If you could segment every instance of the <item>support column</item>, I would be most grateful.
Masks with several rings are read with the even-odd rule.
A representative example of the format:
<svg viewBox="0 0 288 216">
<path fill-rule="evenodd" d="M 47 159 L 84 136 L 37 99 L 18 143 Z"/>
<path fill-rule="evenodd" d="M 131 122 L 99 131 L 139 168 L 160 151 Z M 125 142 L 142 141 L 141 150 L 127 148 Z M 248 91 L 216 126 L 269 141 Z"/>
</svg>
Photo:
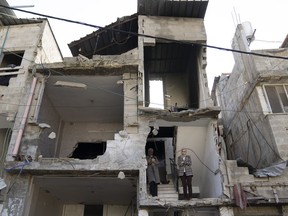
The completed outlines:
<svg viewBox="0 0 288 216">
<path fill-rule="evenodd" d="M 219 208 L 220 216 L 234 216 L 233 208 L 229 207 L 221 207 Z"/>
</svg>

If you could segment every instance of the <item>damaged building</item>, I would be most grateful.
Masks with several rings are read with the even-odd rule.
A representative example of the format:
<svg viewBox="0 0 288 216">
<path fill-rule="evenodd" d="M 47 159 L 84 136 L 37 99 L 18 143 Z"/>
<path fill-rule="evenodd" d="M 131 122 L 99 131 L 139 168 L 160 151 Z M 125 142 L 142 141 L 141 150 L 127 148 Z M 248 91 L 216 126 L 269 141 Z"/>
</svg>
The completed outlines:
<svg viewBox="0 0 288 216">
<path fill-rule="evenodd" d="M 127 215 L 155 216 L 214 215 L 244 215 L 235 188 L 239 190 L 239 181 L 257 183 L 270 187 L 270 177 L 265 177 L 265 184 L 248 172 L 248 168 L 237 166 L 237 157 L 225 148 L 222 130 L 218 126 L 217 120 L 220 109 L 212 100 L 209 94 L 206 71 L 206 43 L 207 39 L 204 22 L 208 1 L 167 1 L 138 0 L 138 8 L 137 13 L 120 18 L 109 25 L 70 43 L 69 47 L 73 56 L 63 58 L 47 19 L 22 19 L 5 16 L 1 17 L 1 41 L 0 90 L 1 94 L 0 115 L 1 174 L 0 215 L 54 216 Z M 193 197 L 189 200 L 184 200 L 181 182 L 178 178 L 176 161 L 182 147 L 187 149 L 192 158 L 193 178 Z M 158 186 L 158 198 L 150 196 L 146 172 L 147 164 L 146 157 L 148 148 L 153 148 L 160 162 L 158 167 L 161 182 Z M 266 194 L 250 193 L 254 204 L 257 197 L 265 209 Z M 280 203 L 282 196 L 275 187 L 278 198 L 270 191 L 269 204 Z M 269 165 L 277 159 L 268 157 L 259 164 Z M 158 90 L 151 91 L 152 82 L 158 82 Z M 152 100 L 156 95 L 160 95 L 159 103 Z M 277 211 L 286 209 L 278 206 Z M 280 155 L 285 159 L 284 150 Z"/>
<path fill-rule="evenodd" d="M 234 190 L 236 184 L 239 194 L 238 199 L 243 209 L 230 209 L 230 215 L 287 215 L 287 200 L 288 196 L 287 189 L 287 116 L 287 70 L 288 64 L 287 57 L 288 53 L 287 46 L 287 37 L 284 41 L 281 47 L 276 49 L 256 50 L 251 51 L 249 47 L 250 43 L 255 39 L 254 31 L 249 21 L 238 25 L 232 43 L 232 48 L 237 52 L 233 52 L 235 63 L 233 70 L 231 74 L 224 74 L 215 78 L 212 93 L 212 97 L 215 105 L 221 106 L 221 113 L 219 116 L 219 127 L 223 126 L 221 130 L 226 143 L 225 148 L 228 160 L 226 164 L 228 170 L 231 169 L 228 178 Z"/>
</svg>

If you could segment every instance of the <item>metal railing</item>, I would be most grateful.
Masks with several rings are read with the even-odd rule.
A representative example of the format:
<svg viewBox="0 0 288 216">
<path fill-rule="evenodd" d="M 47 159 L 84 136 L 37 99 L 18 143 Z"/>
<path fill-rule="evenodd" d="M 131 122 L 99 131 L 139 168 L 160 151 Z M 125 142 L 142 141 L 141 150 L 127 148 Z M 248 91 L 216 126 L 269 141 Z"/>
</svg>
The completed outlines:
<svg viewBox="0 0 288 216">
<path fill-rule="evenodd" d="M 178 173 L 177 164 L 176 164 L 174 159 L 172 158 L 168 158 L 170 159 L 170 163 L 172 176 L 173 183 L 176 190 L 178 193 Z"/>
</svg>

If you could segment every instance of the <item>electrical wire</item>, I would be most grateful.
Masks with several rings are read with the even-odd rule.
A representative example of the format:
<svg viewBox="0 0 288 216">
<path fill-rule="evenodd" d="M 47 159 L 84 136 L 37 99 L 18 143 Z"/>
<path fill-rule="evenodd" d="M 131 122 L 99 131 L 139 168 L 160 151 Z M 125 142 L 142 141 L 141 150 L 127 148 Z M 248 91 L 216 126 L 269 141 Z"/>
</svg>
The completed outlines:
<svg viewBox="0 0 288 216">
<path fill-rule="evenodd" d="M 7 193 L 8 195 L 10 191 L 15 184 L 17 180 L 20 176 L 21 175 L 23 170 L 26 165 L 30 164 L 30 163 L 29 159 L 25 157 L 24 163 L 16 165 L 10 168 L 4 170 L 7 172 L 9 172 L 19 167 L 21 167 L 21 168 L 17 176 L 14 181 L 10 186 L 7 191 Z"/>
<path fill-rule="evenodd" d="M 269 58 L 279 58 L 285 60 L 287 60 L 288 58 L 286 57 L 276 56 L 266 55 L 258 53 L 254 53 L 241 51 L 240 50 L 228 49 L 220 47 L 212 46 L 206 44 L 202 44 L 189 42 L 190 45 L 196 45 L 205 46 L 209 48 L 213 48 L 227 51 L 238 52 L 240 53 L 252 55 L 256 55 Z M 7 8 L 14 10 L 18 10 L 22 12 L 31 13 L 35 15 L 43 16 L 48 18 L 57 19 L 63 21 L 70 22 L 83 25 L 89 26 L 94 28 L 105 29 L 102 27 L 98 26 L 81 22 L 60 18 L 42 14 L 31 12 L 20 9 L 18 9 L 10 7 L 6 7 Z M 183 42 L 169 39 L 165 38 L 158 37 L 154 37 L 149 35 L 142 34 L 138 34 L 130 31 L 125 31 L 118 29 L 114 29 L 110 28 L 107 30 L 111 30 L 113 31 L 126 33 L 133 34 L 136 36 L 138 36 L 151 37 L 157 39 L 161 39 L 176 42 L 183 44 L 187 44 L 187 42 Z M 115 92 L 109 91 L 105 89 L 97 87 L 99 89 L 115 94 Z M 229 92 L 234 90 L 235 89 L 230 89 Z M 120 96 L 124 96 L 117 93 L 116 94 Z M 42 67 L 44 68 L 43 64 L 41 62 Z M 18 55 L 19 57 L 23 58 L 22 56 Z M 131 98 L 129 99 L 133 99 L 135 98 Z M 6 6 L 1 5 L 4 7 Z M 48 71 L 50 72 L 49 68 Z M 238 86 L 236 89 L 239 88 Z M 247 83 L 243 84 L 246 85 L 246 84 Z"/>
<path fill-rule="evenodd" d="M 250 151 L 251 137 L 249 131 L 250 131 L 249 128 L 249 123 L 250 119 L 248 119 L 248 121 L 246 123 L 248 134 L 248 139 L 247 150 L 247 154 L 246 163 L 249 164 L 249 159 Z"/>
<path fill-rule="evenodd" d="M 35 15 L 44 16 L 50 18 L 56 19 L 68 22 L 70 22 L 78 24 L 87 25 L 91 27 L 102 29 L 106 29 L 105 28 L 98 26 L 81 22 L 72 20 L 65 19 L 51 16 L 37 13 L 32 12 L 16 8 L 9 7 L 7 6 L 3 6 L 2 4 L 2 6 L 13 10 L 13 9 L 28 13 L 31 13 Z M 111 30 L 119 32 L 119 31 L 122 32 L 122 30 L 116 29 L 109 29 Z M 136 34 L 136 35 L 145 36 L 149 37 L 149 35 Z M 210 98 L 208 99 L 202 100 L 199 102 L 203 102 L 207 100 L 211 100 Z M 128 31 L 129 32 L 125 31 L 123 32 L 127 33 L 132 33 L 134 32 Z M 23 58 L 22 56 L 15 54 L 19 57 Z M 151 36 L 151 37 L 156 38 L 158 38 L 159 37 L 155 37 Z M 249 52 L 247 52 L 247 54 L 252 54 Z M 160 105 L 161 104 L 157 104 L 153 103 L 153 104 L 158 105 Z M 286 56 L 284 59 L 288 59 Z M 184 43 L 179 41 L 178 41 L 180 43 Z M 192 44 L 194 43 L 190 43 L 188 44 Z M 226 48 L 222 48 L 220 49 L 224 49 Z M 29 60 L 27 61 L 31 61 L 31 62 L 33 61 Z M 131 98 L 129 99 L 133 99 L 135 98 Z M 233 91 L 233 88 L 232 90 L 229 91 Z M 48 71 L 50 71 L 49 68 Z M 219 48 L 221 47 L 216 47 Z M 274 57 L 276 56 L 271 56 Z M 161 39 L 163 39 L 162 37 Z M 169 38 L 168 40 L 170 40 Z M 208 44 L 207 46 L 209 46 Z M 245 51 L 244 53 L 246 53 Z M 111 91 L 110 93 L 112 93 Z M 123 96 L 122 94 L 121 96 Z M 43 67 L 43 64 L 42 65 Z"/>
<path fill-rule="evenodd" d="M 196 45 L 204 47 L 226 51 L 239 53 L 258 56 L 262 57 L 275 58 L 288 60 L 288 57 L 276 56 L 259 53 L 252 52 L 248 52 L 239 50 L 232 49 L 220 47 L 206 44 L 193 42 L 188 42 L 182 41 L 166 38 L 153 36 L 134 32 L 111 28 L 112 27 L 102 27 L 97 25 L 85 23 L 86 22 L 77 21 L 64 18 L 38 13 L 25 10 L 17 8 L 15 8 L 3 5 L 0 5 L 0 7 L 3 7 L 9 9 L 31 14 L 43 17 L 67 22 L 86 26 L 99 29 L 103 29 L 112 31 L 117 32 L 129 34 L 136 36 L 140 36 L 150 38 L 167 41 L 168 42 L 175 42 L 181 44 Z"/>
<path fill-rule="evenodd" d="M 282 43 L 282 41 L 275 41 L 267 40 L 255 39 L 254 41 L 262 42 L 273 43 Z"/>
<path fill-rule="evenodd" d="M 281 158 L 279 154 L 275 151 L 269 143 L 265 136 L 264 136 L 262 132 L 258 127 L 249 114 L 248 112 L 247 114 L 249 117 L 251 121 L 262 137 L 267 145 L 272 151 L 281 161 L 285 161 L 285 160 Z"/>
<path fill-rule="evenodd" d="M 16 53 L 10 51 L 8 52 L 12 53 L 17 56 L 30 62 L 32 62 L 34 61 L 30 60 L 23 58 L 23 56 L 21 56 Z M 211 100 L 211 98 L 207 98 L 209 99 L 205 99 L 198 102 L 200 103 L 206 101 Z M 118 93 L 112 92 L 110 90 L 110 94 L 111 93 L 117 94 L 120 96 L 126 97 L 124 95 L 120 95 Z M 54 70 L 53 71 L 59 74 L 64 75 L 63 73 L 58 72 Z M 159 104 L 153 103 L 153 105 L 162 105 L 164 104 Z M 95 88 L 97 88 L 105 91 L 106 90 L 102 88 L 102 89 L 98 87 Z M 51 69 L 46 69 L 50 72 L 48 73 L 51 74 L 50 70 L 53 70 Z M 238 86 L 237 88 L 236 86 L 235 90 L 241 87 L 242 86 Z M 227 93 L 234 90 L 234 89 L 229 90 L 228 92 L 224 92 Z M 41 64 L 44 69 L 44 66 L 42 62 L 41 63 Z M 129 98 L 127 99 L 131 99 L 135 100 L 135 98 Z M 220 93 L 220 94 L 216 96 L 218 96 L 225 93 Z M 243 86 L 247 84 L 248 83 L 244 83 Z M 281 63 L 280 61 L 279 64 Z M 21 10 L 20 8 L 19 10 Z M 284 58 L 287 58 L 288 59 L 287 57 Z M 108 90 L 107 92 L 109 92 Z"/>
<path fill-rule="evenodd" d="M 225 51 L 229 51 L 234 52 L 245 54 L 254 55 L 262 57 L 273 58 L 280 58 L 278 59 L 288 60 L 288 58 L 286 57 L 278 56 L 274 56 L 257 53 L 240 51 L 240 50 L 229 49 L 205 44 L 195 43 L 190 43 L 188 44 L 194 45 L 198 45 L 210 48 L 217 49 Z M 1 5 L 0 6 L 14 10 L 17 10 L 23 12 L 30 13 L 36 15 L 43 16 L 48 18 L 57 19 L 63 21 L 79 24 L 89 26 L 95 28 L 103 29 L 103 27 L 98 26 L 76 21 L 60 18 L 42 14 L 27 11 Z M 18 165 L 6 170 L 8 172 L 20 166 L 21 168 L 17 177 L 19 177 L 21 174 L 24 168 L 29 162 L 27 164 L 26 159 L 24 163 L 25 164 Z M 210 169 L 198 156 L 193 150 L 188 148 L 188 150 L 192 151 L 198 159 L 208 170 L 214 174 L 216 173 Z M 157 39 L 166 40 L 175 42 L 177 41 L 165 38 L 163 38 L 155 37 L 143 34 L 134 34 L 134 35 L 147 37 L 151 37 Z M 276 155 L 276 153 L 271 147 L 268 143 L 266 139 L 261 132 L 254 122 L 251 120 L 264 139 L 268 145 L 274 152 Z M 13 186 L 15 184 L 16 180 L 15 181 L 10 187 L 8 191 L 9 194 L 9 192 Z M 113 31 L 121 32 L 120 30 L 112 29 L 108 29 Z M 115 92 L 105 90 L 108 92 L 115 94 Z M 253 133 L 256 139 L 257 139 L 255 135 L 253 129 L 252 131 Z M 278 154 L 277 155 L 281 160 L 283 160 Z M 122 96 L 124 95 L 117 94 L 117 95 Z M 44 67 L 41 61 L 41 65 Z M 128 208 L 125 214 L 125 216 L 128 210 Z M 132 33 L 130 32 L 124 32 L 127 33 Z M 258 144 L 260 143 L 257 140 Z M 98 39 L 97 37 L 97 41 L 98 43 Z M 183 43 L 185 42 L 181 42 L 179 43 Z M 104 90 L 106 89 L 102 89 L 100 90 Z"/>
<path fill-rule="evenodd" d="M 100 90 L 113 94 L 129 99 L 133 100 L 137 100 L 137 99 L 126 96 L 124 94 L 120 94 L 112 91 L 107 90 L 107 89 L 99 87 L 100 86 L 95 86 L 91 83 L 87 82 L 84 84 L 87 84 L 89 89 L 95 89 Z M 48 71 L 49 75 L 48 78 L 52 75 L 51 71 L 55 74 L 60 74 L 58 75 L 64 76 L 70 79 L 70 81 L 74 81 L 76 80 L 70 77 L 71 76 L 64 75 L 64 74 L 53 69 L 45 68 L 45 67 L 41 61 L 41 65 L 43 69 L 43 70 Z M 224 92 L 221 92 L 215 96 L 221 96 L 227 94 L 227 93 L 235 91 L 244 86 L 247 85 L 248 82 L 246 82 L 234 88 Z M 32 62 L 34 61 L 24 58 L 16 53 L 9 51 L 10 53 L 15 55 L 21 58 L 30 62 Z M 207 98 L 209 99 L 200 100 L 199 103 L 211 100 L 211 98 Z M 12 105 L 22 106 L 26 106 L 27 105 L 15 104 L 9 103 L 11 106 Z M 74 106 L 57 106 L 60 107 L 72 107 Z M 164 105 L 162 104 L 152 103 L 155 105 Z M 234 111 L 232 110 L 224 110 L 224 109 L 220 111 Z M 4 102 L 0 102 L 0 104 L 8 104 Z M 36 105 L 31 105 L 34 106 L 38 106 Z M 46 83 L 49 84 L 49 82 Z M 73 107 L 77 107 L 78 106 L 76 106 Z M 263 112 L 261 111 L 260 111 L 258 112 Z M 97 107 L 99 107 L 98 105 Z M 236 110 L 235 112 L 237 112 Z M 91 87 L 92 86 L 94 87 Z M 79 107 L 80 109 L 80 106 Z"/>
<path fill-rule="evenodd" d="M 258 164 L 259 165 L 262 158 L 262 149 L 259 141 L 255 133 L 254 132 L 253 128 L 252 126 L 250 131 L 249 128 L 249 123 L 251 120 L 249 117 L 249 121 L 248 119 L 247 124 L 248 134 L 251 134 L 248 132 L 252 131 L 253 134 L 257 144 L 258 144 L 259 150 L 259 157 L 257 162 L 255 166 L 255 168 L 258 168 Z M 247 157 L 250 155 L 248 155 L 249 153 L 249 147 L 248 150 Z M 247 162 L 248 164 L 248 161 Z"/>
</svg>

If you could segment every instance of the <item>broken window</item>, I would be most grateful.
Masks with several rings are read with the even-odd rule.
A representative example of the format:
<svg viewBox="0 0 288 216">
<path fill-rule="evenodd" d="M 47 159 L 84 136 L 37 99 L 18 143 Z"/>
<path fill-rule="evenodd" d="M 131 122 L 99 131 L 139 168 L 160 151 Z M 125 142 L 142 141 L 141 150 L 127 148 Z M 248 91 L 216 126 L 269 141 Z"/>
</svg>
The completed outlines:
<svg viewBox="0 0 288 216">
<path fill-rule="evenodd" d="M 266 94 L 267 100 L 269 104 L 271 112 L 274 113 L 287 113 L 288 111 L 288 100 L 287 93 L 288 85 L 265 85 L 264 88 Z"/>
<path fill-rule="evenodd" d="M 22 61 L 24 54 L 24 52 L 22 51 L 20 52 L 13 52 L 2 53 L 0 57 L 1 62 L 0 67 L 0 85 L 5 86 L 9 86 L 10 79 L 17 76 L 18 75 L 14 73 L 19 71 Z"/>
<path fill-rule="evenodd" d="M 84 142 L 86 143 L 79 143 L 74 147 L 74 151 L 68 156 L 69 158 L 86 159 L 94 159 L 98 157 L 96 156 L 102 155 L 105 153 L 106 149 L 106 142 L 96 142 L 90 143 Z"/>
</svg>

